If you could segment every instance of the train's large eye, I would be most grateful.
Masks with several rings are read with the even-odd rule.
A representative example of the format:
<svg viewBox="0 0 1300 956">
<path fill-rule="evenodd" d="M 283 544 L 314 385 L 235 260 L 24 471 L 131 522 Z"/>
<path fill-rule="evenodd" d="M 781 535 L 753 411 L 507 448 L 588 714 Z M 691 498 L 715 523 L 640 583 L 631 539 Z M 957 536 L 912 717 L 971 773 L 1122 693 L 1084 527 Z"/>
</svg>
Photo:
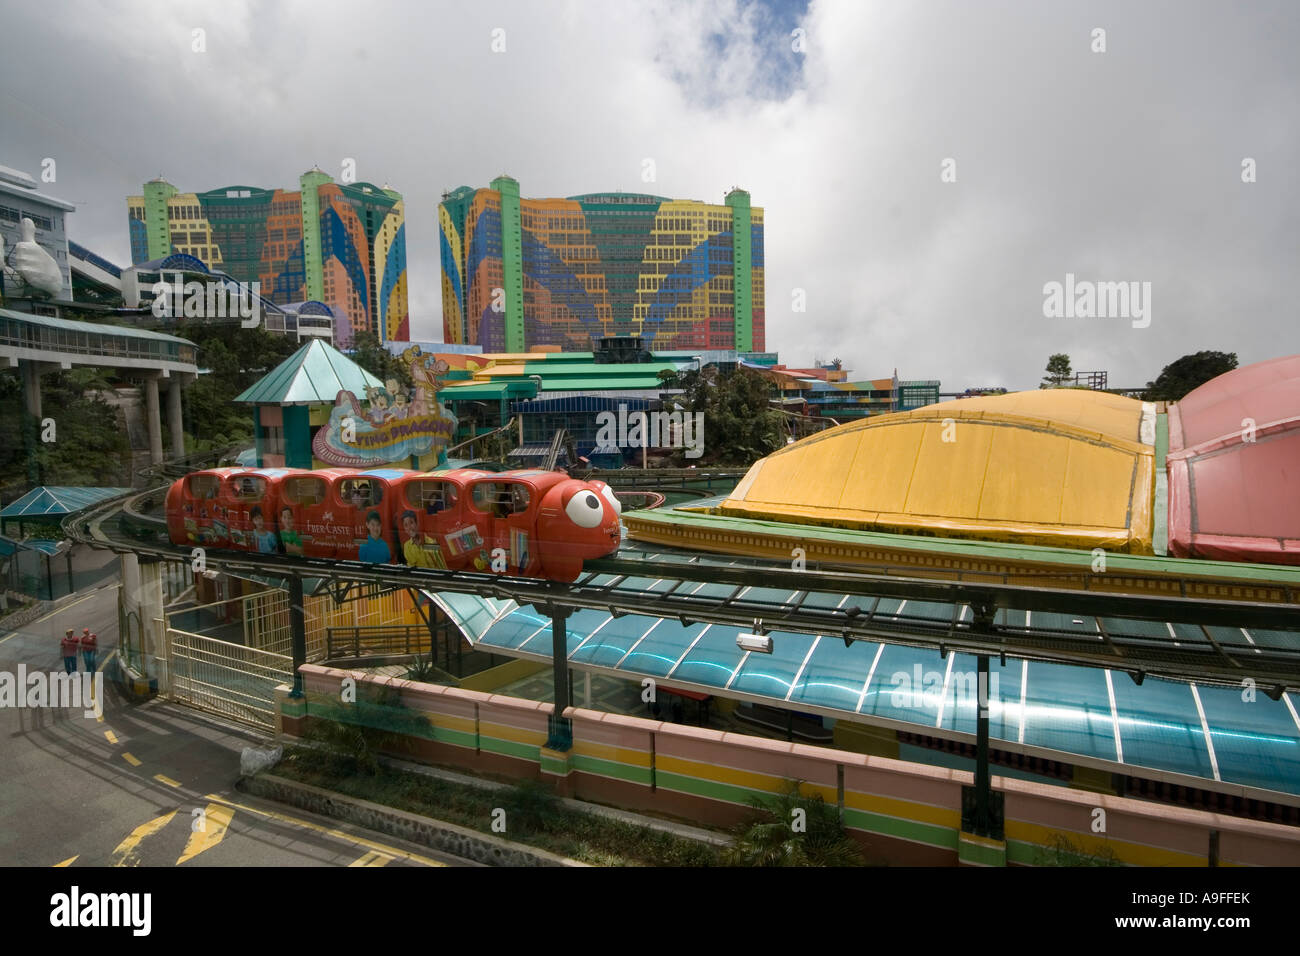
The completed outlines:
<svg viewBox="0 0 1300 956">
<path fill-rule="evenodd" d="M 603 508 L 599 497 L 588 489 L 577 493 L 570 499 L 565 508 L 565 513 L 574 523 L 583 528 L 593 528 L 599 525 L 603 518 Z"/>
<path fill-rule="evenodd" d="M 601 493 L 614 509 L 616 515 L 621 515 L 622 507 L 613 490 L 610 486 L 604 485 L 601 489 Z"/>
</svg>

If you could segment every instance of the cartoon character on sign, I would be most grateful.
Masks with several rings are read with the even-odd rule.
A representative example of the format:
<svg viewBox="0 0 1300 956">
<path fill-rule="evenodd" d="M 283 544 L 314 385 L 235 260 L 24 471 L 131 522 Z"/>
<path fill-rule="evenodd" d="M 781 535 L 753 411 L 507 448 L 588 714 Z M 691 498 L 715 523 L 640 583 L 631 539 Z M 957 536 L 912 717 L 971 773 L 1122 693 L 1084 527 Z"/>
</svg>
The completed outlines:
<svg viewBox="0 0 1300 956">
<path fill-rule="evenodd" d="M 437 392 L 443 387 L 440 377 L 450 371 L 446 360 L 437 359 L 432 355 L 424 355 L 418 346 L 413 346 L 401 356 L 408 363 L 414 386 L 414 398 L 411 405 L 411 414 L 416 415 L 437 414 Z"/>
<path fill-rule="evenodd" d="M 390 395 L 384 388 L 367 385 L 365 391 L 370 408 L 368 415 L 370 421 L 376 424 L 382 424 L 389 416 Z"/>
</svg>

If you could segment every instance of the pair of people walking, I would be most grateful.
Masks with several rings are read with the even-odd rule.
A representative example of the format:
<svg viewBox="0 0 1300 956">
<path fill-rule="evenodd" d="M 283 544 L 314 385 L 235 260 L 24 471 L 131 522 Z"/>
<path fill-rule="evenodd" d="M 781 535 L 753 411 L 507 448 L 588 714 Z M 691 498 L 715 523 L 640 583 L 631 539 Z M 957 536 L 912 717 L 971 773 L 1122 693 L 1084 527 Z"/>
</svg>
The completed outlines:
<svg viewBox="0 0 1300 956">
<path fill-rule="evenodd" d="M 66 672 L 70 674 L 77 672 L 77 656 L 79 651 L 84 661 L 87 672 L 93 672 L 95 668 L 97 652 L 97 635 L 93 634 L 89 628 L 83 628 L 83 632 L 80 638 L 76 637 L 74 628 L 68 628 L 61 642 L 61 648 Z"/>
</svg>

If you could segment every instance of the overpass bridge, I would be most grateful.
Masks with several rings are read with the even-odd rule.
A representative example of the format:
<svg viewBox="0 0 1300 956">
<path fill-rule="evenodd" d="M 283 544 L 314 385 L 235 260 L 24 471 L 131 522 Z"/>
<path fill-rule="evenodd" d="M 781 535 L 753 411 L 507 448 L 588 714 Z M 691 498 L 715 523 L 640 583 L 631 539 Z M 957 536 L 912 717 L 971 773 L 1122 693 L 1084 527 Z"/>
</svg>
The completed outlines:
<svg viewBox="0 0 1300 956">
<path fill-rule="evenodd" d="M 38 419 L 42 417 L 40 376 L 54 369 L 68 370 L 75 366 L 113 368 L 125 375 L 143 380 L 147 413 L 151 460 L 155 465 L 163 460 L 160 405 L 160 388 L 165 388 L 173 455 L 184 455 L 181 387 L 197 378 L 197 347 L 187 339 L 147 330 L 89 323 L 0 309 L 0 363 L 19 370 L 23 385 L 24 404 L 28 414 Z"/>
</svg>

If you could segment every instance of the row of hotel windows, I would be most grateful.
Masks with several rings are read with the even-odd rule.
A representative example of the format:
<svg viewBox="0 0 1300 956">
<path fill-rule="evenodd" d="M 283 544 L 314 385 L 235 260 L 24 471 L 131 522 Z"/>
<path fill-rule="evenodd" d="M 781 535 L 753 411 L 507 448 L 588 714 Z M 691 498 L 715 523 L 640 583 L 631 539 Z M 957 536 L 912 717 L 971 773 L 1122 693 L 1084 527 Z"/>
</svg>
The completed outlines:
<svg viewBox="0 0 1300 956">
<path fill-rule="evenodd" d="M 17 208 L 0 205 L 0 219 L 19 224 L 22 218 L 28 218 L 32 220 L 36 228 L 48 231 L 54 231 L 54 221 L 49 217 L 40 215 L 24 209 L 20 212 Z"/>
</svg>

